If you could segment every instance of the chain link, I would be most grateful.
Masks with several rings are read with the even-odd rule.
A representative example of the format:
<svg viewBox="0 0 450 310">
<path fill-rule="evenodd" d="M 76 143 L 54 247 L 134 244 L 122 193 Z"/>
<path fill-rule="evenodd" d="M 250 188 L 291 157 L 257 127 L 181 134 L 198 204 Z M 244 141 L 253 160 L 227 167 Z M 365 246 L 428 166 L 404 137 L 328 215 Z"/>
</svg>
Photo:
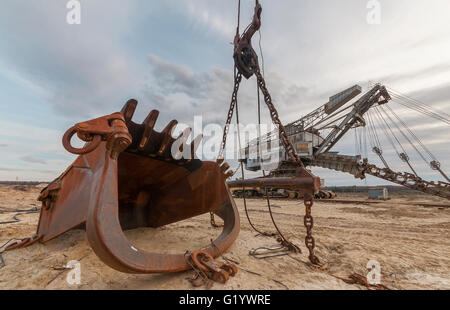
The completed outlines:
<svg viewBox="0 0 450 310">
<path fill-rule="evenodd" d="M 230 125 L 232 120 L 234 111 L 237 101 L 237 97 L 241 80 L 242 80 L 242 75 L 240 72 L 236 72 L 238 73 L 235 73 L 234 86 L 230 105 L 227 118 L 226 123 L 224 128 L 223 137 L 219 153 L 218 158 L 223 158 L 223 154 L 225 149 L 227 137 L 229 130 Z"/>
<path fill-rule="evenodd" d="M 257 67 L 255 74 L 257 78 L 259 87 L 263 94 L 265 102 L 269 110 L 272 120 L 279 130 L 279 135 L 284 145 L 286 152 L 291 160 L 297 164 L 300 169 L 306 169 L 300 159 L 296 154 L 292 143 L 288 138 L 285 127 L 284 127 L 279 118 L 278 113 L 273 103 L 269 92 L 268 92 L 264 78 L 261 73 L 259 67 Z M 312 264 L 319 265 L 320 261 L 314 253 L 315 244 L 315 240 L 312 234 L 313 222 L 313 218 L 311 214 L 311 210 L 313 205 L 313 195 L 305 195 L 305 213 L 304 224 L 307 232 L 305 240 L 305 244 L 309 251 L 309 258 Z"/>
<path fill-rule="evenodd" d="M 215 220 L 215 216 L 213 212 L 210 212 L 210 223 L 213 228 L 220 228 L 224 226 L 222 225 L 218 225 Z"/>
<path fill-rule="evenodd" d="M 299 168 L 304 169 L 305 168 L 302 162 L 295 152 L 294 146 L 288 138 L 286 130 L 279 118 L 279 115 L 274 105 L 270 94 L 266 86 L 265 80 L 260 71 L 259 66 L 256 66 L 255 75 L 260 89 L 263 94 L 264 100 L 269 110 L 272 121 L 279 130 L 279 136 L 291 161 L 295 162 Z M 313 195 L 305 195 L 305 213 L 304 224 L 307 232 L 305 240 L 305 244 L 309 251 L 309 260 L 315 265 L 319 265 L 320 261 L 314 253 L 315 245 L 315 240 L 312 234 L 313 222 L 313 218 L 311 214 L 311 209 L 313 205 Z M 222 142 L 218 158 L 223 158 L 223 154 L 225 149 L 227 137 L 237 100 L 237 96 L 242 78 L 242 74 L 238 72 L 235 74 L 234 87 L 231 101 L 226 123 L 224 130 Z M 211 225 L 215 227 L 214 215 L 211 213 Z"/>
<path fill-rule="evenodd" d="M 312 230 L 314 225 L 314 221 L 312 216 L 311 214 L 311 210 L 314 202 L 313 200 L 313 196 L 311 195 L 305 195 L 305 199 L 304 201 L 305 207 L 305 211 L 304 224 L 306 228 L 306 231 L 305 244 L 309 251 L 309 258 L 312 264 L 316 265 L 320 265 L 320 261 L 314 252 L 315 246 L 315 240 L 313 236 L 312 235 Z"/>
<path fill-rule="evenodd" d="M 187 278 L 188 281 L 195 287 L 206 286 L 206 290 L 207 289 L 211 288 L 213 284 L 212 280 L 210 280 L 204 271 L 193 263 L 192 257 L 192 253 L 190 251 L 186 251 L 184 255 L 185 260 L 187 264 L 191 267 L 194 272 L 194 274 L 191 278 Z"/>
<path fill-rule="evenodd" d="M 235 74 L 234 85 L 229 109 L 225 126 L 224 125 L 223 137 L 221 145 L 218 156 L 218 160 L 224 158 L 224 152 L 225 148 L 230 125 L 232 120 L 235 108 L 237 101 L 237 97 L 239 89 L 240 84 L 242 79 L 242 74 L 235 69 Z M 216 224 L 214 214 L 210 211 L 210 223 L 212 227 L 216 228 L 220 228 L 221 226 Z"/>
<path fill-rule="evenodd" d="M 266 104 L 269 110 L 272 121 L 278 129 L 280 138 L 285 148 L 287 154 L 291 161 L 295 163 L 303 172 L 307 172 L 302 161 L 296 154 L 293 144 L 289 139 L 285 128 L 280 119 L 277 111 L 274 105 L 270 94 L 266 86 L 265 80 L 260 70 L 258 60 L 255 52 L 246 54 L 254 59 L 247 59 L 246 64 L 254 64 L 249 68 L 242 68 L 243 64 L 239 68 L 237 61 L 236 51 L 240 45 L 249 47 L 251 50 L 251 39 L 253 35 L 261 26 L 261 8 L 257 0 L 256 2 L 255 13 L 252 23 L 239 39 L 239 25 L 238 23 L 237 33 L 235 41 L 235 74 L 234 87 L 226 124 L 224 129 L 222 142 L 218 158 L 223 158 L 223 154 L 225 149 L 227 136 L 237 101 L 237 95 L 242 77 L 243 73 L 247 79 L 252 75 L 250 74 L 247 75 L 242 72 L 248 71 L 254 73 L 257 79 L 258 86 L 262 93 Z M 313 203 L 313 196 L 310 194 L 305 194 L 305 209 L 306 207 L 304 222 L 307 232 L 305 243 L 310 253 L 309 258 L 314 265 L 320 264 L 319 259 L 314 255 L 315 241 L 312 235 L 313 221 L 311 210 Z M 211 225 L 215 224 L 213 215 L 211 215 Z M 280 234 L 281 241 L 287 241 Z M 305 173 L 312 178 L 314 177 L 311 173 Z M 245 187 L 244 189 L 244 204 L 245 202 Z M 288 246 L 295 246 L 289 243 Z"/>
<path fill-rule="evenodd" d="M 258 66 L 255 71 L 255 74 L 257 78 L 259 87 L 263 94 L 264 100 L 269 110 L 271 118 L 273 122 L 279 130 L 279 136 L 281 139 L 288 155 L 291 160 L 296 163 L 299 167 L 304 168 L 304 166 L 302 162 L 296 154 L 293 146 L 291 142 L 288 138 L 285 127 L 280 120 L 278 113 L 272 101 L 271 95 L 267 89 L 264 77 L 262 75 Z"/>
</svg>

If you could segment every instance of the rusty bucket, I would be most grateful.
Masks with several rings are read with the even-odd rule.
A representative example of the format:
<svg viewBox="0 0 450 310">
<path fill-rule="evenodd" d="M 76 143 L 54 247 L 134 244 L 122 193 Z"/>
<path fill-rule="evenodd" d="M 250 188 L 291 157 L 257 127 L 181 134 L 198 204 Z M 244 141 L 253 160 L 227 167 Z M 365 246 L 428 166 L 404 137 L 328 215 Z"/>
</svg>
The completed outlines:
<svg viewBox="0 0 450 310">
<path fill-rule="evenodd" d="M 143 124 L 136 124 L 131 120 L 138 102 L 130 99 L 120 112 L 78 124 L 67 131 L 63 139 L 63 144 L 68 151 L 79 155 L 72 165 L 59 177 L 43 190 L 39 198 L 43 202 L 37 232 L 35 239 L 44 243 L 74 228 L 85 228 L 89 244 L 100 259 L 109 266 L 119 271 L 129 273 L 167 273 L 191 269 L 183 254 L 164 254 L 148 252 L 134 246 L 126 237 L 123 231 L 140 227 L 150 227 L 155 228 L 180 221 L 206 213 L 212 212 L 222 218 L 224 222 L 222 233 L 210 246 L 202 250 L 215 257 L 226 251 L 234 242 L 239 232 L 239 214 L 225 181 L 233 172 L 227 172 L 229 166 L 221 160 L 214 162 L 205 162 L 195 158 L 195 152 L 201 137 L 188 145 L 184 139 L 177 151 L 190 150 L 193 157 L 180 159 L 173 155 L 174 142 L 180 140 L 172 138 L 172 133 L 178 121 L 171 121 L 161 133 L 153 130 L 159 114 L 156 110 L 150 112 Z M 75 134 L 86 143 L 83 148 L 77 149 L 71 146 L 71 138 Z"/>
</svg>

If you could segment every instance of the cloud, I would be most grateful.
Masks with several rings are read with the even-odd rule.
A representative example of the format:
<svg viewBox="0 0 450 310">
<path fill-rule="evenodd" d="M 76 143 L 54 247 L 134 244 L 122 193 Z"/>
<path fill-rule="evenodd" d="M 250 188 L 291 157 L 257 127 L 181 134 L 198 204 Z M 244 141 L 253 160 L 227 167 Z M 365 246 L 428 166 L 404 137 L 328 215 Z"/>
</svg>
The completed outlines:
<svg viewBox="0 0 450 310">
<path fill-rule="evenodd" d="M 161 83 L 154 83 L 148 92 L 163 110 L 169 106 L 173 108 L 173 115 L 179 115 L 181 119 L 186 119 L 185 113 L 187 108 L 190 115 L 198 113 L 204 116 L 206 121 L 223 124 L 229 101 L 232 88 L 232 71 L 214 68 L 206 72 L 196 73 L 187 66 L 171 63 L 154 55 L 150 55 L 149 60 L 152 66 L 152 74 L 159 77 Z M 330 96 L 339 90 L 320 93 L 315 89 L 300 85 L 279 76 L 277 72 L 269 72 L 267 82 L 269 90 L 280 113 L 281 120 L 285 123 L 302 117 L 301 111 L 310 112 L 314 107 L 301 102 L 316 102 L 318 106 L 326 102 Z M 445 151 L 441 143 L 446 140 L 446 133 L 444 124 L 437 122 L 431 123 L 415 112 L 409 113 L 400 106 L 391 104 L 394 109 L 416 134 L 431 149 L 437 157 L 447 162 Z M 256 86 L 253 78 L 242 82 L 238 100 L 240 104 L 241 122 L 256 122 Z M 385 157 L 396 171 L 409 171 L 409 168 L 400 161 L 394 149 L 383 132 L 379 131 Z M 428 166 L 402 136 L 395 124 L 391 124 L 393 132 L 397 135 L 410 156 L 414 165 L 421 175 L 428 175 Z M 354 136 L 354 132 L 350 132 L 336 145 L 335 150 L 347 155 L 356 155 Z M 440 87 L 421 90 L 414 94 L 418 97 L 428 97 L 433 102 L 446 98 L 447 85 Z M 438 71 L 442 69 L 437 67 L 424 71 L 423 77 Z M 371 162 L 382 165 L 376 155 L 370 154 L 369 158 Z M 344 184 L 349 181 L 349 177 L 342 179 Z M 271 122 L 266 114 L 265 122 Z M 367 149 L 371 154 L 371 148 L 369 144 Z M 262 101 L 263 111 L 267 111 Z M 385 181 L 376 181 L 378 185 Z M 324 176 L 331 175 L 326 172 Z M 250 177 L 257 174 L 249 174 Z M 400 146 L 396 147 L 401 150 Z"/>
<path fill-rule="evenodd" d="M 6 144 L 0 144 L 1 149 L 2 148 L 5 148 L 9 146 Z"/>
<path fill-rule="evenodd" d="M 9 172 L 12 171 L 16 171 L 16 169 L 8 168 L 4 167 L 0 167 L 0 171 L 5 171 Z"/>
<path fill-rule="evenodd" d="M 30 163 L 48 164 L 47 163 L 46 161 L 39 158 L 35 157 L 31 155 L 27 155 L 19 158 L 21 160 Z"/>
<path fill-rule="evenodd" d="M 127 91 L 133 87 L 135 73 L 129 57 L 125 56 L 123 49 L 118 43 L 120 36 L 127 27 L 123 17 L 131 6 L 114 0 L 107 3 L 108 12 L 103 15 L 104 3 L 87 1 L 82 4 L 84 16 L 81 25 L 68 25 L 65 21 L 66 10 L 64 2 L 55 2 L 45 3 L 18 1 L 8 4 L 8 9 L 0 10 L 0 28 L 10 30 L 1 32 L 2 40 L 6 42 L 0 52 L 1 59 L 0 65 L 5 73 L 31 91 L 44 90 L 38 93 L 44 100 L 52 105 L 56 113 L 72 119 L 91 117 L 101 113 L 105 114 L 111 104 L 125 99 Z M 15 19 L 7 18 L 5 14 L 22 17 Z M 122 25 L 123 30 L 114 35 L 114 31 Z"/>
<path fill-rule="evenodd" d="M 173 118 L 190 125 L 195 115 L 203 116 L 204 123 L 224 123 L 233 87 L 232 41 L 236 27 L 237 3 L 217 0 L 135 1 L 103 0 L 82 2 L 82 25 L 72 26 L 65 24 L 66 2 L 30 1 L 9 1 L 0 12 L 0 38 L 3 43 L 0 52 L 0 88 L 3 77 L 16 85 L 31 104 L 49 105 L 48 122 L 54 130 L 39 128 L 34 122 L 14 121 L 0 116 L 0 134 L 7 147 L 3 146 L 0 166 L 17 170 L 25 167 L 37 178 L 50 178 L 69 164 L 71 159 L 60 146 L 60 139 L 66 125 L 117 111 L 128 98 L 135 97 L 141 102 L 134 118 L 142 121 L 150 110 L 156 108 L 162 112 L 157 126 L 164 126 Z M 275 1 L 262 0 L 263 10 L 262 41 L 267 85 L 284 124 L 293 121 L 324 104 L 330 96 L 357 83 L 364 85 L 366 81 L 377 80 L 444 111 L 449 109 L 450 47 L 448 25 L 450 1 L 436 0 L 432 3 L 416 1 L 382 1 L 382 25 L 373 26 L 366 23 L 367 10 L 365 1 L 353 0 L 337 2 L 321 0 L 283 1 L 283 6 Z M 437 127 L 429 120 L 395 105 L 399 113 L 426 143 L 430 143 L 445 167 L 450 165 L 445 149 L 446 127 Z M 238 99 L 241 123 L 257 122 L 256 82 L 253 78 L 242 82 Z M 252 19 L 254 1 L 242 1 L 241 32 Z M 337 147 L 339 151 L 352 154 L 354 143 L 351 132 Z M 11 108 L 18 109 L 17 114 L 28 113 L 18 101 L 11 100 Z M 45 172 L 37 172 L 41 162 L 44 158 L 50 169 Z M 271 121 L 262 101 L 263 123 Z M 0 178 L 10 178 L 14 174 L 0 174 Z M 8 93 L 8 85 L 0 90 Z M 19 177 L 29 177 L 25 171 Z M 38 153 L 40 158 L 29 156 Z"/>
<path fill-rule="evenodd" d="M 54 170 L 39 169 L 35 169 L 29 168 L 31 169 L 12 168 L 2 167 L 0 165 L 0 171 L 9 172 L 19 172 L 20 174 L 26 176 L 21 178 L 21 179 L 30 180 L 32 179 L 37 180 L 41 180 L 41 178 L 35 178 L 34 176 L 30 176 L 29 173 L 30 172 L 36 173 L 38 175 L 44 175 L 46 180 L 52 180 L 48 178 L 48 175 L 53 175 L 58 172 Z M 9 181 L 13 179 L 14 178 L 9 178 L 11 179 L 3 179 L 1 180 Z"/>
<path fill-rule="evenodd" d="M 1 120 L 0 125 L 0 139 L 9 145 L 5 152 L 1 151 L 0 162 L 0 180 L 12 180 L 18 177 L 22 180 L 52 180 L 68 166 L 74 157 L 66 152 L 61 144 L 62 131 L 47 129 L 29 124 L 22 124 L 10 121 Z"/>
<path fill-rule="evenodd" d="M 205 72 L 195 72 L 187 66 L 169 62 L 155 55 L 149 55 L 152 76 L 157 77 L 153 83 L 148 83 L 146 91 L 147 97 L 156 107 L 176 113 L 185 119 L 186 111 L 191 115 L 202 115 L 209 121 L 223 123 L 231 98 L 231 93 L 233 89 L 233 71 L 215 67 Z M 278 76 L 277 72 L 269 72 L 267 80 L 267 84 L 270 88 L 273 99 L 281 110 L 288 111 L 295 107 L 293 103 L 297 104 L 302 101 L 311 98 L 310 90 L 305 86 L 296 84 Z M 248 120 L 255 122 L 254 109 L 257 105 L 256 83 L 254 78 L 248 80 L 242 79 L 238 101 L 242 103 L 241 108 L 244 112 L 243 121 Z M 265 111 L 266 108 L 261 94 L 261 103 Z M 251 113 L 248 107 L 253 108 Z"/>
<path fill-rule="evenodd" d="M 374 79 L 374 80 L 379 81 L 386 83 L 393 84 L 397 84 L 401 82 L 407 82 L 411 80 L 411 77 L 414 77 L 416 79 L 422 79 L 432 77 L 444 73 L 450 73 L 450 63 L 445 62 L 443 63 L 439 63 L 431 66 L 427 66 L 413 71 L 403 72 L 392 72 L 388 75 Z"/>
<path fill-rule="evenodd" d="M 161 87 L 167 95 L 168 94 L 180 91 L 183 92 L 188 92 L 196 96 L 196 93 L 191 90 L 195 90 L 200 86 L 200 77 L 196 76 L 187 66 L 178 65 L 170 63 L 154 55 L 149 55 L 149 60 L 153 67 L 153 72 L 154 76 L 158 77 L 157 82 L 159 87 Z"/>
<path fill-rule="evenodd" d="M 418 90 L 411 93 L 408 96 L 417 100 L 423 101 L 427 105 L 437 104 L 442 103 L 446 104 L 447 112 L 449 107 L 450 101 L 450 86 L 447 82 L 443 84 Z M 439 105 L 435 105 L 438 107 L 439 109 Z M 450 71 L 450 65 L 449 68 Z"/>
<path fill-rule="evenodd" d="M 201 115 L 208 121 L 217 117 L 217 111 L 226 111 L 227 102 L 230 97 L 229 93 L 232 88 L 232 72 L 218 67 L 212 68 L 206 72 L 195 72 L 187 66 L 169 62 L 155 55 L 149 55 L 148 59 L 151 66 L 151 73 L 155 80 L 148 83 L 145 91 L 146 97 L 150 102 L 152 106 L 155 106 L 164 112 L 172 115 L 182 121 L 191 121 L 194 115 Z"/>
</svg>

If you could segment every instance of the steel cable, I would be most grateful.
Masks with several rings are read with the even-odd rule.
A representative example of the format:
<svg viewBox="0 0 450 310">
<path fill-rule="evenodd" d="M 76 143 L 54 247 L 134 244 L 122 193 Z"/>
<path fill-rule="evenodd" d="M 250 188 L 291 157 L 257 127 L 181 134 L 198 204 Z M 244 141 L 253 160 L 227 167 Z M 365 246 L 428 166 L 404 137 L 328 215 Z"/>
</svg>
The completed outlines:
<svg viewBox="0 0 450 310">
<path fill-rule="evenodd" d="M 432 160 L 436 160 L 436 158 L 422 142 L 417 136 L 407 125 L 395 112 L 393 109 L 388 106 L 389 110 L 400 123 L 403 127 L 416 141 L 422 148 L 430 157 Z M 420 155 L 422 153 L 417 150 Z M 425 158 L 424 160 L 427 162 L 427 161 Z"/>
</svg>

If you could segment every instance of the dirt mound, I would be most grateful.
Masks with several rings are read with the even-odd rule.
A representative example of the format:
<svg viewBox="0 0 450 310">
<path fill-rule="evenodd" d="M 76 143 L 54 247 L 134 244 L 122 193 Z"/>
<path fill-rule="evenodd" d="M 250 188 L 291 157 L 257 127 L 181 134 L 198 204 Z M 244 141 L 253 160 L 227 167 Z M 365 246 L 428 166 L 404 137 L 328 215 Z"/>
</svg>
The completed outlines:
<svg viewBox="0 0 450 310">
<path fill-rule="evenodd" d="M 48 186 L 48 183 L 41 183 L 39 184 L 34 186 L 35 188 L 41 190 Z"/>
<path fill-rule="evenodd" d="M 30 191 L 31 187 L 30 186 L 22 185 L 15 185 L 17 186 L 13 186 L 12 188 L 17 191 L 21 191 L 26 192 Z"/>
</svg>

